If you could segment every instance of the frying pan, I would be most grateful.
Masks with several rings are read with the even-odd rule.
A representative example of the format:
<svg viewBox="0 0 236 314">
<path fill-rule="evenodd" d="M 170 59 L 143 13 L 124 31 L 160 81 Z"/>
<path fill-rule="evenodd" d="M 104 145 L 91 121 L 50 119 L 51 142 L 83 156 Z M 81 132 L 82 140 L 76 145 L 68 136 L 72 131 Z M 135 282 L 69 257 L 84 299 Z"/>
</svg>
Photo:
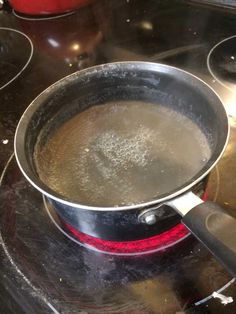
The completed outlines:
<svg viewBox="0 0 236 314">
<path fill-rule="evenodd" d="M 61 218 L 75 228 L 86 234 L 108 240 L 124 241 L 144 238 L 168 229 L 182 215 L 182 221 L 189 229 L 223 264 L 232 274 L 236 275 L 236 222 L 234 216 L 212 202 L 204 202 L 194 193 L 194 189 L 207 175 L 220 159 L 226 146 L 229 134 L 229 127 L 226 112 L 219 98 L 211 88 L 200 79 L 184 71 L 167 65 L 144 62 L 122 62 L 100 65 L 72 74 L 55 83 L 37 97 L 26 110 L 20 120 L 15 135 L 15 154 L 19 167 L 29 182 L 44 195 L 52 204 Z M 155 193 L 165 180 L 165 175 L 155 180 L 156 167 L 149 168 L 149 163 L 145 165 L 149 173 L 141 176 L 146 183 L 142 187 L 148 197 L 124 203 L 112 202 L 113 188 L 117 195 L 127 192 L 125 188 L 121 189 L 119 180 L 114 180 L 112 188 L 100 180 L 101 184 L 91 188 L 91 195 L 96 195 L 103 183 L 106 188 L 103 192 L 104 199 L 109 199 L 108 203 L 79 201 L 82 194 L 78 191 L 78 198 L 69 196 L 46 182 L 51 176 L 47 168 L 57 159 L 61 148 L 65 147 L 62 155 L 67 152 L 66 138 L 63 134 L 58 150 L 52 152 L 47 161 L 46 174 L 43 180 L 37 164 L 37 152 L 43 151 L 55 133 L 66 125 L 65 130 L 67 134 L 68 124 L 76 117 L 81 117 L 88 114 L 89 110 L 95 110 L 90 131 L 81 138 L 91 144 L 87 150 L 88 156 L 86 162 L 94 157 L 92 141 L 89 142 L 89 135 L 93 129 L 97 141 L 103 140 L 106 145 L 107 141 L 96 127 L 99 116 L 105 114 L 104 105 L 113 103 L 112 116 L 100 121 L 100 128 L 108 123 L 108 127 L 114 130 L 112 119 L 119 115 L 119 109 L 127 102 L 132 114 L 125 110 L 126 123 L 121 125 L 121 129 L 127 128 L 132 133 L 134 125 L 132 119 L 134 112 L 139 122 L 145 120 L 145 113 L 141 111 L 149 106 L 171 112 L 169 121 L 162 130 L 163 134 L 159 134 L 159 125 L 163 125 L 164 117 L 160 110 L 150 118 L 157 117 L 159 123 L 151 122 L 157 129 L 149 147 L 155 146 L 161 136 L 168 134 L 168 139 L 172 144 L 172 151 L 168 157 L 169 145 L 166 146 L 164 161 L 159 158 L 160 144 L 156 153 L 158 162 L 166 164 L 165 171 L 170 171 L 168 181 L 170 185 L 159 193 Z M 65 183 L 63 177 L 68 167 L 65 159 L 60 165 L 61 175 L 57 182 Z M 139 140 L 136 133 L 145 133 L 138 123 L 133 136 L 133 143 Z M 136 188 L 136 176 L 142 169 L 136 166 L 131 188 Z M 121 174 L 126 181 L 131 178 L 128 165 Z M 208 152 L 202 164 L 196 163 L 195 157 Z M 199 149 L 197 143 L 201 133 L 206 143 Z M 186 176 L 185 168 L 198 165 L 196 169 Z M 149 184 L 149 174 L 158 185 L 157 189 L 152 189 L 153 184 Z M 134 110 L 129 105 L 135 101 L 142 105 Z M 193 139 L 185 145 L 180 141 L 186 136 Z M 192 126 L 187 133 L 184 129 L 189 122 Z M 97 176 L 90 173 L 90 179 L 96 180 Z M 181 144 L 178 154 L 176 148 L 179 140 Z M 114 102 L 122 103 L 121 107 L 114 106 Z M 77 170 L 76 168 L 70 172 L 72 177 Z M 133 158 L 133 149 L 128 157 Z M 78 161 L 84 159 L 79 154 Z M 184 160 L 175 159 L 180 156 Z M 177 127 L 172 130 L 172 124 Z M 71 144 L 72 149 L 76 143 Z M 43 158 L 48 158 L 46 153 Z M 173 167 L 173 159 L 176 163 Z M 82 177 L 78 176 L 78 182 Z M 146 144 L 150 144 L 149 139 Z"/>
</svg>

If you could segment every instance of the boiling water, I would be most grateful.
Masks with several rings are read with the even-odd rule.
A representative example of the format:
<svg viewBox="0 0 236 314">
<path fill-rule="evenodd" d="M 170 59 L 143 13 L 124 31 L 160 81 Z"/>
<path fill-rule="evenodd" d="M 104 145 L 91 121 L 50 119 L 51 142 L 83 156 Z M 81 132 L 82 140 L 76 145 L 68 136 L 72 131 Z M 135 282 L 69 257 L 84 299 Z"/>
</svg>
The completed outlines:
<svg viewBox="0 0 236 314">
<path fill-rule="evenodd" d="M 102 206 L 117 206 L 128 205 L 146 201 L 172 191 L 189 180 L 206 164 L 210 156 L 210 149 L 206 138 L 197 125 L 188 118 L 166 107 L 154 104 L 135 101 L 118 101 L 92 107 L 77 115 L 67 121 L 51 134 L 50 139 L 41 147 L 39 139 L 35 152 L 35 160 L 38 173 L 42 181 L 52 189 L 68 199 L 85 205 Z"/>
</svg>

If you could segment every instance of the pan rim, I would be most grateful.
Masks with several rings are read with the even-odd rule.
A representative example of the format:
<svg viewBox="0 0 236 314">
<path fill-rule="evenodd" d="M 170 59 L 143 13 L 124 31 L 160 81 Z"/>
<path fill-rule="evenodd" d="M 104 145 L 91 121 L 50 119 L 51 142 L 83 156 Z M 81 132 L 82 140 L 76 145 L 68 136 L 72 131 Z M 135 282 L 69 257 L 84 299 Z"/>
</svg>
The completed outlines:
<svg viewBox="0 0 236 314">
<path fill-rule="evenodd" d="M 184 193 L 189 190 L 195 185 L 207 176 L 220 160 L 227 146 L 230 133 L 230 127 L 227 112 L 220 97 L 211 86 L 204 81 L 202 79 L 191 73 L 176 67 L 160 63 L 156 63 L 143 61 L 124 61 L 120 62 L 115 62 L 102 64 L 81 70 L 64 77 L 53 84 L 43 91 L 31 102 L 22 115 L 19 121 L 15 132 L 14 141 L 14 151 L 17 163 L 22 173 L 31 185 L 45 196 L 57 202 L 67 206 L 84 210 L 97 211 L 122 211 L 147 208 L 150 208 L 160 203 L 164 203 Z M 191 177 L 184 186 L 176 191 L 163 197 L 140 203 L 121 206 L 107 206 L 109 207 L 102 206 L 86 205 L 71 201 L 68 200 L 64 197 L 50 188 L 34 175 L 31 169 L 25 170 L 23 164 L 28 163 L 24 149 L 24 136 L 26 132 L 29 119 L 40 105 L 37 101 L 51 92 L 54 88 L 58 88 L 63 83 L 67 80 L 72 81 L 74 77 L 81 76 L 84 72 L 91 71 L 89 72 L 105 67 L 120 66 L 125 65 L 132 65 L 145 64 L 146 66 L 158 68 L 159 67 L 183 73 L 185 75 L 189 76 L 198 81 L 210 90 L 222 105 L 222 110 L 224 111 L 227 125 L 227 130 L 224 144 L 220 153 L 208 169 L 197 177 L 194 181 L 187 183 L 191 181 Z M 200 169 L 198 173 L 202 173 Z"/>
</svg>

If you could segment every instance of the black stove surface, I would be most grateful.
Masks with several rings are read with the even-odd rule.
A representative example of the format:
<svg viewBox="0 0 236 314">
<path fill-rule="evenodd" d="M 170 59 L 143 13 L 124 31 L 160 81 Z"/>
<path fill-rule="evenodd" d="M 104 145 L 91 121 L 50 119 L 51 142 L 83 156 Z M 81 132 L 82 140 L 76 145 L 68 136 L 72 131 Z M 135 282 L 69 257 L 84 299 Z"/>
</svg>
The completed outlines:
<svg viewBox="0 0 236 314">
<path fill-rule="evenodd" d="M 235 11 L 200 6 L 183 1 L 99 1 L 74 13 L 57 19 L 39 20 L 23 20 L 17 17 L 9 10 L 0 12 L 0 27 L 14 29 L 24 33 L 32 41 L 34 48 L 32 59 L 19 76 L 1 90 L 0 123 L 0 167 L 1 173 L 0 232 L 0 313 L 178 313 L 235 313 L 236 284 L 232 278 L 203 246 L 191 236 L 163 251 L 141 256 L 116 256 L 92 251 L 77 244 L 69 239 L 55 227 L 46 210 L 41 195 L 27 183 L 21 174 L 12 155 L 14 134 L 17 123 L 24 110 L 35 97 L 52 83 L 73 72 L 93 65 L 112 61 L 133 60 L 142 60 L 170 64 L 186 70 L 200 77 L 212 86 L 220 96 L 229 115 L 231 134 L 228 146 L 222 159 L 211 175 L 207 187 L 209 198 L 230 209 L 236 209 L 236 201 L 234 193 L 236 182 L 236 168 L 234 160 L 236 149 L 236 109 L 235 82 L 230 78 L 231 89 L 227 88 L 212 76 L 207 66 L 208 56 L 214 46 L 226 39 L 235 35 Z M 5 56 L 0 62 L 0 69 L 4 68 L 5 59 L 9 61 L 8 72 L 1 79 L 1 85 L 6 84 L 16 73 L 16 69 L 26 63 L 31 47 L 25 36 L 13 31 L 16 40 L 9 42 L 9 38 L 0 32 L 0 43 L 4 43 L 0 51 Z M 230 47 L 230 57 L 236 56 L 236 45 Z M 4 47 L 8 47 L 8 54 L 6 58 Z M 219 297 L 213 298 L 213 292 L 217 292 Z M 235 66 L 234 59 L 230 58 L 230 62 Z M 223 300 L 229 301 L 227 305 L 222 304 Z M 24 38 L 23 43 L 19 42 L 20 38 Z"/>
</svg>

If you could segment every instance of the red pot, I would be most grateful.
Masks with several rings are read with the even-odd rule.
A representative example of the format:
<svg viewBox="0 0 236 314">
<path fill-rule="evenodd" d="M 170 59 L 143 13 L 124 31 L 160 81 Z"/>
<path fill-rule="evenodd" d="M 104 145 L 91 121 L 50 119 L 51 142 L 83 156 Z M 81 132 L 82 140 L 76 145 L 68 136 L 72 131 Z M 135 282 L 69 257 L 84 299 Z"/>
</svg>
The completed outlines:
<svg viewBox="0 0 236 314">
<path fill-rule="evenodd" d="M 10 5 L 18 12 L 31 15 L 38 15 L 57 14 L 74 10 L 89 3 L 92 0 L 35 0 L 31 1 L 27 0 L 9 0 Z"/>
</svg>

